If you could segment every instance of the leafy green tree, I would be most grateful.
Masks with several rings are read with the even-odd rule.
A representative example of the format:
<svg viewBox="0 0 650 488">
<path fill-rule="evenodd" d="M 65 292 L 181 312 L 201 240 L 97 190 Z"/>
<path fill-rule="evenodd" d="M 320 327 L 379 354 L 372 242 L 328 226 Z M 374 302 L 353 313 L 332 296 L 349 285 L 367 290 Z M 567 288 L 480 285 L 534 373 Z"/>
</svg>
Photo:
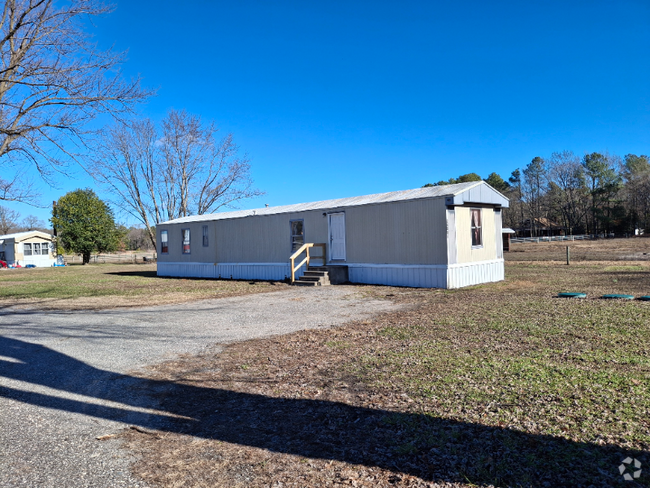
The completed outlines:
<svg viewBox="0 0 650 488">
<path fill-rule="evenodd" d="M 474 173 L 467 173 L 469 174 L 462 175 L 457 178 L 451 178 L 448 180 L 441 180 L 434 184 L 428 183 L 422 187 L 427 187 L 447 185 L 454 184 L 469 182 L 478 181 L 482 181 L 482 178 L 478 174 Z"/>
<path fill-rule="evenodd" d="M 462 183 L 478 181 L 482 181 L 482 179 L 478 174 L 474 173 L 470 173 L 459 176 L 454 183 Z"/>
<path fill-rule="evenodd" d="M 89 263 L 91 252 L 110 252 L 116 250 L 119 245 L 121 234 L 117 228 L 114 219 L 112 210 L 90 189 L 78 189 L 65 195 L 59 199 L 54 207 L 51 221 L 57 233 L 57 238 L 66 250 L 83 255 L 83 264 Z"/>
<path fill-rule="evenodd" d="M 510 186 L 516 187 L 518 188 L 521 184 L 521 172 L 519 168 L 518 168 L 512 172 L 511 175 L 508 180 L 510 184 Z"/>
<path fill-rule="evenodd" d="M 510 188 L 510 184 L 503 180 L 501 176 L 494 172 L 493 172 L 484 180 L 493 188 L 500 192 L 504 193 Z"/>
<path fill-rule="evenodd" d="M 521 170 L 518 168 L 513 171 L 508 179 L 511 190 L 509 197 L 511 201 L 511 205 L 509 210 L 506 215 L 510 216 L 509 225 L 514 228 L 516 228 L 523 225 L 524 217 L 524 212 L 522 198 L 522 190 L 521 185 L 522 181 L 521 176 Z"/>
</svg>

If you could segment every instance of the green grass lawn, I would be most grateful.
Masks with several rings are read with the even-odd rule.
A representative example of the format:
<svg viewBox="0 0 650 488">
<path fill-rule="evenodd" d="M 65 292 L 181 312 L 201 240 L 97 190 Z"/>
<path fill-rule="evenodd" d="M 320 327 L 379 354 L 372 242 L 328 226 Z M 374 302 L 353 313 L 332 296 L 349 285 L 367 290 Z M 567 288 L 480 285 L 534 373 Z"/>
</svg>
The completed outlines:
<svg viewBox="0 0 650 488">
<path fill-rule="evenodd" d="M 287 285 L 277 283 L 197 279 L 171 278 L 156 277 L 156 264 L 129 265 L 115 264 L 92 264 L 50 268 L 12 269 L 0 271 L 0 306 L 23 305 L 37 306 L 49 308 L 77 308 L 86 309 L 176 303 L 205 298 L 230 296 L 274 290 Z"/>
</svg>

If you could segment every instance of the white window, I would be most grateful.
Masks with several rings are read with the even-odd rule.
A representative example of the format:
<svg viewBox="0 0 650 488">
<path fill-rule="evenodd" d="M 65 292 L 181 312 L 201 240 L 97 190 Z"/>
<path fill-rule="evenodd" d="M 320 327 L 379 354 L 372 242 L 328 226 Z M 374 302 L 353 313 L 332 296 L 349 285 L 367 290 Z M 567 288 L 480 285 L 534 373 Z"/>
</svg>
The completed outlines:
<svg viewBox="0 0 650 488">
<path fill-rule="evenodd" d="M 48 255 L 49 253 L 49 244 L 47 243 L 42 243 L 41 246 L 41 254 L 44 255 Z"/>
<path fill-rule="evenodd" d="M 298 250 L 304 243 L 304 220 L 295 220 L 290 222 L 291 226 L 291 251 L 294 252 Z"/>
<path fill-rule="evenodd" d="M 31 256 L 32 254 L 32 244 L 30 243 L 24 243 L 23 246 L 24 255 L 27 256 Z"/>
<path fill-rule="evenodd" d="M 182 229 L 182 253 L 185 254 L 190 254 L 190 229 Z"/>
<path fill-rule="evenodd" d="M 33 255 L 41 255 L 41 244 L 39 243 L 33 243 Z"/>
<path fill-rule="evenodd" d="M 161 253 L 168 253 L 168 231 L 166 230 L 162 230 L 161 233 Z"/>
<path fill-rule="evenodd" d="M 482 247 L 482 232 L 481 209 L 473 208 L 470 209 L 471 219 L 472 246 L 473 247 Z"/>
<path fill-rule="evenodd" d="M 203 226 L 202 227 L 202 239 L 203 247 L 208 247 L 209 243 L 208 236 L 208 227 L 209 226 L 205 225 Z"/>
</svg>

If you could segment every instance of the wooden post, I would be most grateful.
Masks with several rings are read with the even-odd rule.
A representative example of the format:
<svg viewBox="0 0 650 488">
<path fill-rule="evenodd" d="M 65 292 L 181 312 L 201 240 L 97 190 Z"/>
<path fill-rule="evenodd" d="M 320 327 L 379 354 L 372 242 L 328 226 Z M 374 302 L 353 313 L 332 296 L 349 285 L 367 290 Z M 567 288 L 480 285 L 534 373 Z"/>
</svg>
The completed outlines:
<svg viewBox="0 0 650 488">
<path fill-rule="evenodd" d="M 566 264 L 569 265 L 570 265 L 570 250 L 569 246 L 566 246 Z"/>
</svg>

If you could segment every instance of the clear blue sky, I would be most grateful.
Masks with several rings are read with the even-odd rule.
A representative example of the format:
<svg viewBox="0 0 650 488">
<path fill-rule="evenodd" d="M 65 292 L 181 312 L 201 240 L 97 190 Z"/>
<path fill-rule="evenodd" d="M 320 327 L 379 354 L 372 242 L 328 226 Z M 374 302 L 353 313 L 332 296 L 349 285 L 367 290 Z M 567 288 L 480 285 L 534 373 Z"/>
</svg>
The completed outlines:
<svg viewBox="0 0 650 488">
<path fill-rule="evenodd" d="M 241 203 L 244 209 L 414 188 L 474 171 L 484 177 L 494 170 L 506 179 L 514 169 L 524 167 L 534 156 L 549 156 L 552 151 L 571 150 L 578 154 L 602 150 L 617 154 L 650 154 L 650 4 L 648 0 L 524 2 L 520 1 L 316 1 L 117 0 L 115 12 L 95 21 L 93 31 L 100 46 L 128 51 L 125 75 L 142 75 L 145 86 L 158 88 L 158 95 L 142 107 L 142 114 L 160 120 L 170 108 L 185 109 L 217 123 L 223 133 L 230 132 L 251 161 L 253 179 L 266 196 Z M 79 174 L 77 180 L 62 181 L 58 190 L 44 190 L 45 203 L 75 188 L 93 185 Z M 34 214 L 46 221 L 49 211 L 13 204 L 23 215 Z"/>
</svg>

